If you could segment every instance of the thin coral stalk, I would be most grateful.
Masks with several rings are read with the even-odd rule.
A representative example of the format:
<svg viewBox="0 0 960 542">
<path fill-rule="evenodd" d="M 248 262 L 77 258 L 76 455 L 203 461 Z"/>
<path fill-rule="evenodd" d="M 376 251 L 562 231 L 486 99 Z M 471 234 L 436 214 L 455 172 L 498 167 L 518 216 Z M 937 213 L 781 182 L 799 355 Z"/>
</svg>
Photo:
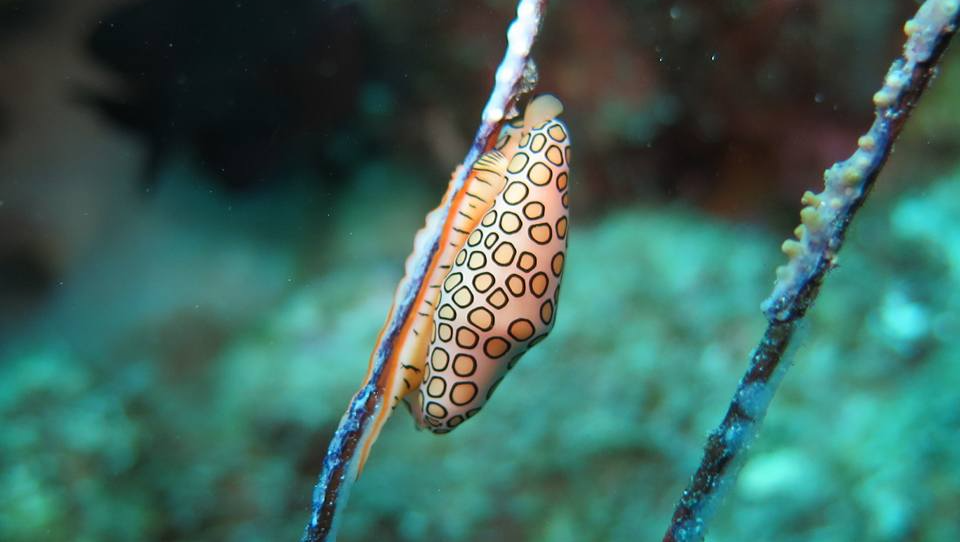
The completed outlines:
<svg viewBox="0 0 960 542">
<path fill-rule="evenodd" d="M 679 500 L 663 542 L 701 541 L 725 487 L 732 485 L 744 460 L 744 453 L 756 434 L 779 383 L 788 367 L 783 358 L 797 325 L 814 301 L 827 272 L 833 268 L 848 228 L 889 156 L 895 141 L 917 101 L 927 86 L 945 49 L 956 30 L 959 9 L 957 0 L 927 0 L 904 26 L 907 39 L 902 56 L 893 62 L 884 80 L 883 86 L 873 97 L 876 117 L 869 131 L 858 140 L 858 148 L 848 159 L 833 165 L 825 174 L 825 188 L 819 195 L 808 191 L 802 198 L 801 224 L 795 231 L 797 239 L 786 240 L 781 248 L 789 256 L 789 263 L 777 269 L 777 281 L 771 296 L 761 305 L 769 324 L 750 361 L 749 367 L 741 379 L 723 420 L 709 435 L 699 467 Z"/>
<path fill-rule="evenodd" d="M 518 97 L 530 91 L 534 80 L 530 52 L 539 31 L 547 0 L 519 0 L 516 17 L 507 31 L 507 50 L 496 72 L 494 88 L 483 111 L 480 126 L 462 165 L 452 180 L 451 190 L 433 230 L 422 233 L 425 246 L 431 247 L 417 261 L 407 262 L 411 271 L 401 284 L 398 302 L 376 344 L 367 380 L 351 401 L 330 443 L 319 479 L 314 490 L 311 516 L 302 538 L 303 542 L 331 541 L 335 539 L 338 522 L 346 505 L 350 489 L 358 474 L 362 444 L 371 437 L 372 422 L 380 410 L 387 407 L 384 391 L 379 384 L 386 362 L 392 355 L 396 339 L 413 306 L 415 295 L 423 286 L 429 263 L 437 249 L 441 226 L 449 213 L 450 203 L 463 188 L 466 176 L 477 159 L 494 146 L 504 121 L 515 108 Z"/>
</svg>

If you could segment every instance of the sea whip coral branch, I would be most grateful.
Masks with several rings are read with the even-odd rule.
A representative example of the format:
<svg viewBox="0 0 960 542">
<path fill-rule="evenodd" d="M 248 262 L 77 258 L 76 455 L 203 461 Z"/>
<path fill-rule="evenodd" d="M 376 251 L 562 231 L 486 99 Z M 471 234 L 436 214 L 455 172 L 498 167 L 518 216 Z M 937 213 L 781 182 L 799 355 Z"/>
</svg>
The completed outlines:
<svg viewBox="0 0 960 542">
<path fill-rule="evenodd" d="M 449 211 L 451 201 L 463 187 L 466 176 L 474 162 L 494 145 L 504 121 L 515 108 L 517 99 L 532 88 L 533 80 L 530 52 L 539 31 L 546 5 L 546 0 L 519 0 L 516 17 L 507 31 L 508 43 L 506 53 L 497 70 L 493 90 L 483 111 L 480 126 L 462 165 L 453 181 L 453 185 L 436 228 L 427 235 L 427 244 L 431 247 L 420 260 L 412 263 L 415 271 L 406 283 L 402 302 L 398 304 L 374 349 L 374 362 L 367 381 L 353 398 L 332 439 L 323 462 L 323 467 L 314 491 L 311 515 L 301 542 L 331 541 L 335 539 L 337 525 L 347 501 L 350 489 L 358 474 L 359 450 L 378 411 L 386 406 L 383 391 L 376 385 L 393 350 L 396 338 L 413 305 L 413 301 L 425 278 L 429 263 L 438 248 L 440 229 Z"/>
<path fill-rule="evenodd" d="M 848 159 L 835 164 L 825 172 L 825 189 L 818 194 L 807 191 L 802 198 L 801 224 L 795 231 L 797 239 L 784 241 L 782 249 L 789 257 L 789 263 L 777 269 L 777 281 L 771 296 L 761 305 L 769 323 L 764 335 L 752 355 L 748 369 L 740 381 L 722 423 L 708 436 L 701 463 L 678 502 L 663 542 L 703 541 L 709 521 L 725 488 L 733 483 L 742 464 L 744 452 L 756 434 L 779 383 L 788 367 L 782 360 L 797 324 L 814 301 L 826 273 L 836 265 L 836 258 L 850 223 L 860 207 L 890 154 L 894 143 L 916 102 L 927 86 L 945 49 L 956 30 L 960 8 L 957 0 L 927 0 L 904 26 L 907 39 L 902 56 L 893 62 L 884 80 L 883 86 L 873 97 L 876 117 L 869 131 L 858 140 L 858 148 Z"/>
</svg>

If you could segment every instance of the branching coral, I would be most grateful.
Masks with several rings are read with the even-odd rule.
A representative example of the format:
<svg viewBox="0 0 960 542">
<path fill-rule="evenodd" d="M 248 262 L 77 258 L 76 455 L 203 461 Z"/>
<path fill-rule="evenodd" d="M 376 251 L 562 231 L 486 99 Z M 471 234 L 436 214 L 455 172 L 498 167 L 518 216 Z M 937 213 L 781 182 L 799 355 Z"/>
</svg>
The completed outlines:
<svg viewBox="0 0 960 542">
<path fill-rule="evenodd" d="M 783 358 L 799 322 L 815 300 L 820 286 L 827 272 L 834 267 L 847 230 L 890 154 L 894 143 L 919 97 L 926 88 L 947 45 L 955 32 L 960 8 L 956 0 L 927 0 L 903 27 L 908 38 L 901 57 L 891 65 L 881 89 L 873 96 L 877 117 L 868 132 L 858 140 L 858 148 L 849 159 L 835 164 L 825 172 L 825 188 L 819 195 L 808 191 L 803 197 L 802 223 L 795 231 L 798 240 L 786 240 L 781 248 L 791 260 L 777 270 L 777 281 L 772 294 L 762 305 L 769 324 L 735 392 L 723 421 L 709 436 L 701 463 L 681 498 L 663 540 L 667 542 L 703 540 L 708 522 L 725 487 L 732 484 L 743 461 L 743 454 L 758 430 L 775 391 L 787 368 Z"/>
</svg>

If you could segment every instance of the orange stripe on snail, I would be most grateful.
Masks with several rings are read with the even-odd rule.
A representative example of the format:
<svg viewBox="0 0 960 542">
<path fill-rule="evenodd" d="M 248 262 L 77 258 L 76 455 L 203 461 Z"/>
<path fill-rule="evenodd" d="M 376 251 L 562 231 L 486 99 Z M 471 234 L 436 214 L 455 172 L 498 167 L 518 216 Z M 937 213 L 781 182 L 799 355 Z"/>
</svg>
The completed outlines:
<svg viewBox="0 0 960 542">
<path fill-rule="evenodd" d="M 441 283 L 449 273 L 458 250 L 465 242 L 468 235 L 492 204 L 497 193 L 501 190 L 503 181 L 499 171 L 506 159 L 499 151 L 493 151 L 478 159 L 467 178 L 462 189 L 453 200 L 438 242 L 438 249 L 430 263 L 422 288 L 417 293 L 409 317 L 404 321 L 393 351 L 376 386 L 386 398 L 386 405 L 375 415 L 369 435 L 361 450 L 358 471 L 362 470 L 372 446 L 389 415 L 403 397 L 419 386 L 423 373 L 431 323 L 437 304 Z M 418 260 L 420 252 L 429 249 L 423 241 L 422 234 L 431 228 L 425 227 L 415 237 L 414 250 L 407 262 L 407 274 L 398 287 L 395 301 L 388 314 L 387 323 L 391 320 L 398 301 L 401 297 L 411 272 L 411 262 Z M 427 215 L 426 222 L 428 226 L 442 214 L 439 207 Z M 366 382 L 374 365 L 374 360 L 371 355 Z M 377 343 L 382 339 L 382 329 Z M 446 201 L 448 194 L 440 201 Z"/>
</svg>

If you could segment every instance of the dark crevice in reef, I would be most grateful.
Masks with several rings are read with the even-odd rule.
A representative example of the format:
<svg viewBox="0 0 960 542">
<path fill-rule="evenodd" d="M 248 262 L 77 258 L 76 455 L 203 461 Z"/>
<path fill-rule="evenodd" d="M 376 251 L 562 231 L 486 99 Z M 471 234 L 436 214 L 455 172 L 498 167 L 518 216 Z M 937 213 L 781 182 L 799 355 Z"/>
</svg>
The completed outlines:
<svg viewBox="0 0 960 542">
<path fill-rule="evenodd" d="M 269 3 L 216 0 L 200 3 L 185 1 L 153 0 L 122 7 L 106 15 L 88 40 L 92 55 L 120 78 L 124 90 L 116 96 L 78 88 L 76 95 L 116 125 L 137 135 L 148 146 L 149 156 L 145 174 L 149 183 L 171 154 L 184 154 L 218 184 L 235 191 L 255 189 L 296 171 L 330 171 L 338 168 L 338 149 L 362 137 L 351 128 L 350 120 L 356 116 L 356 97 L 363 80 L 362 58 L 366 33 L 357 7 L 305 0 L 286 1 L 282 7 Z"/>
</svg>

